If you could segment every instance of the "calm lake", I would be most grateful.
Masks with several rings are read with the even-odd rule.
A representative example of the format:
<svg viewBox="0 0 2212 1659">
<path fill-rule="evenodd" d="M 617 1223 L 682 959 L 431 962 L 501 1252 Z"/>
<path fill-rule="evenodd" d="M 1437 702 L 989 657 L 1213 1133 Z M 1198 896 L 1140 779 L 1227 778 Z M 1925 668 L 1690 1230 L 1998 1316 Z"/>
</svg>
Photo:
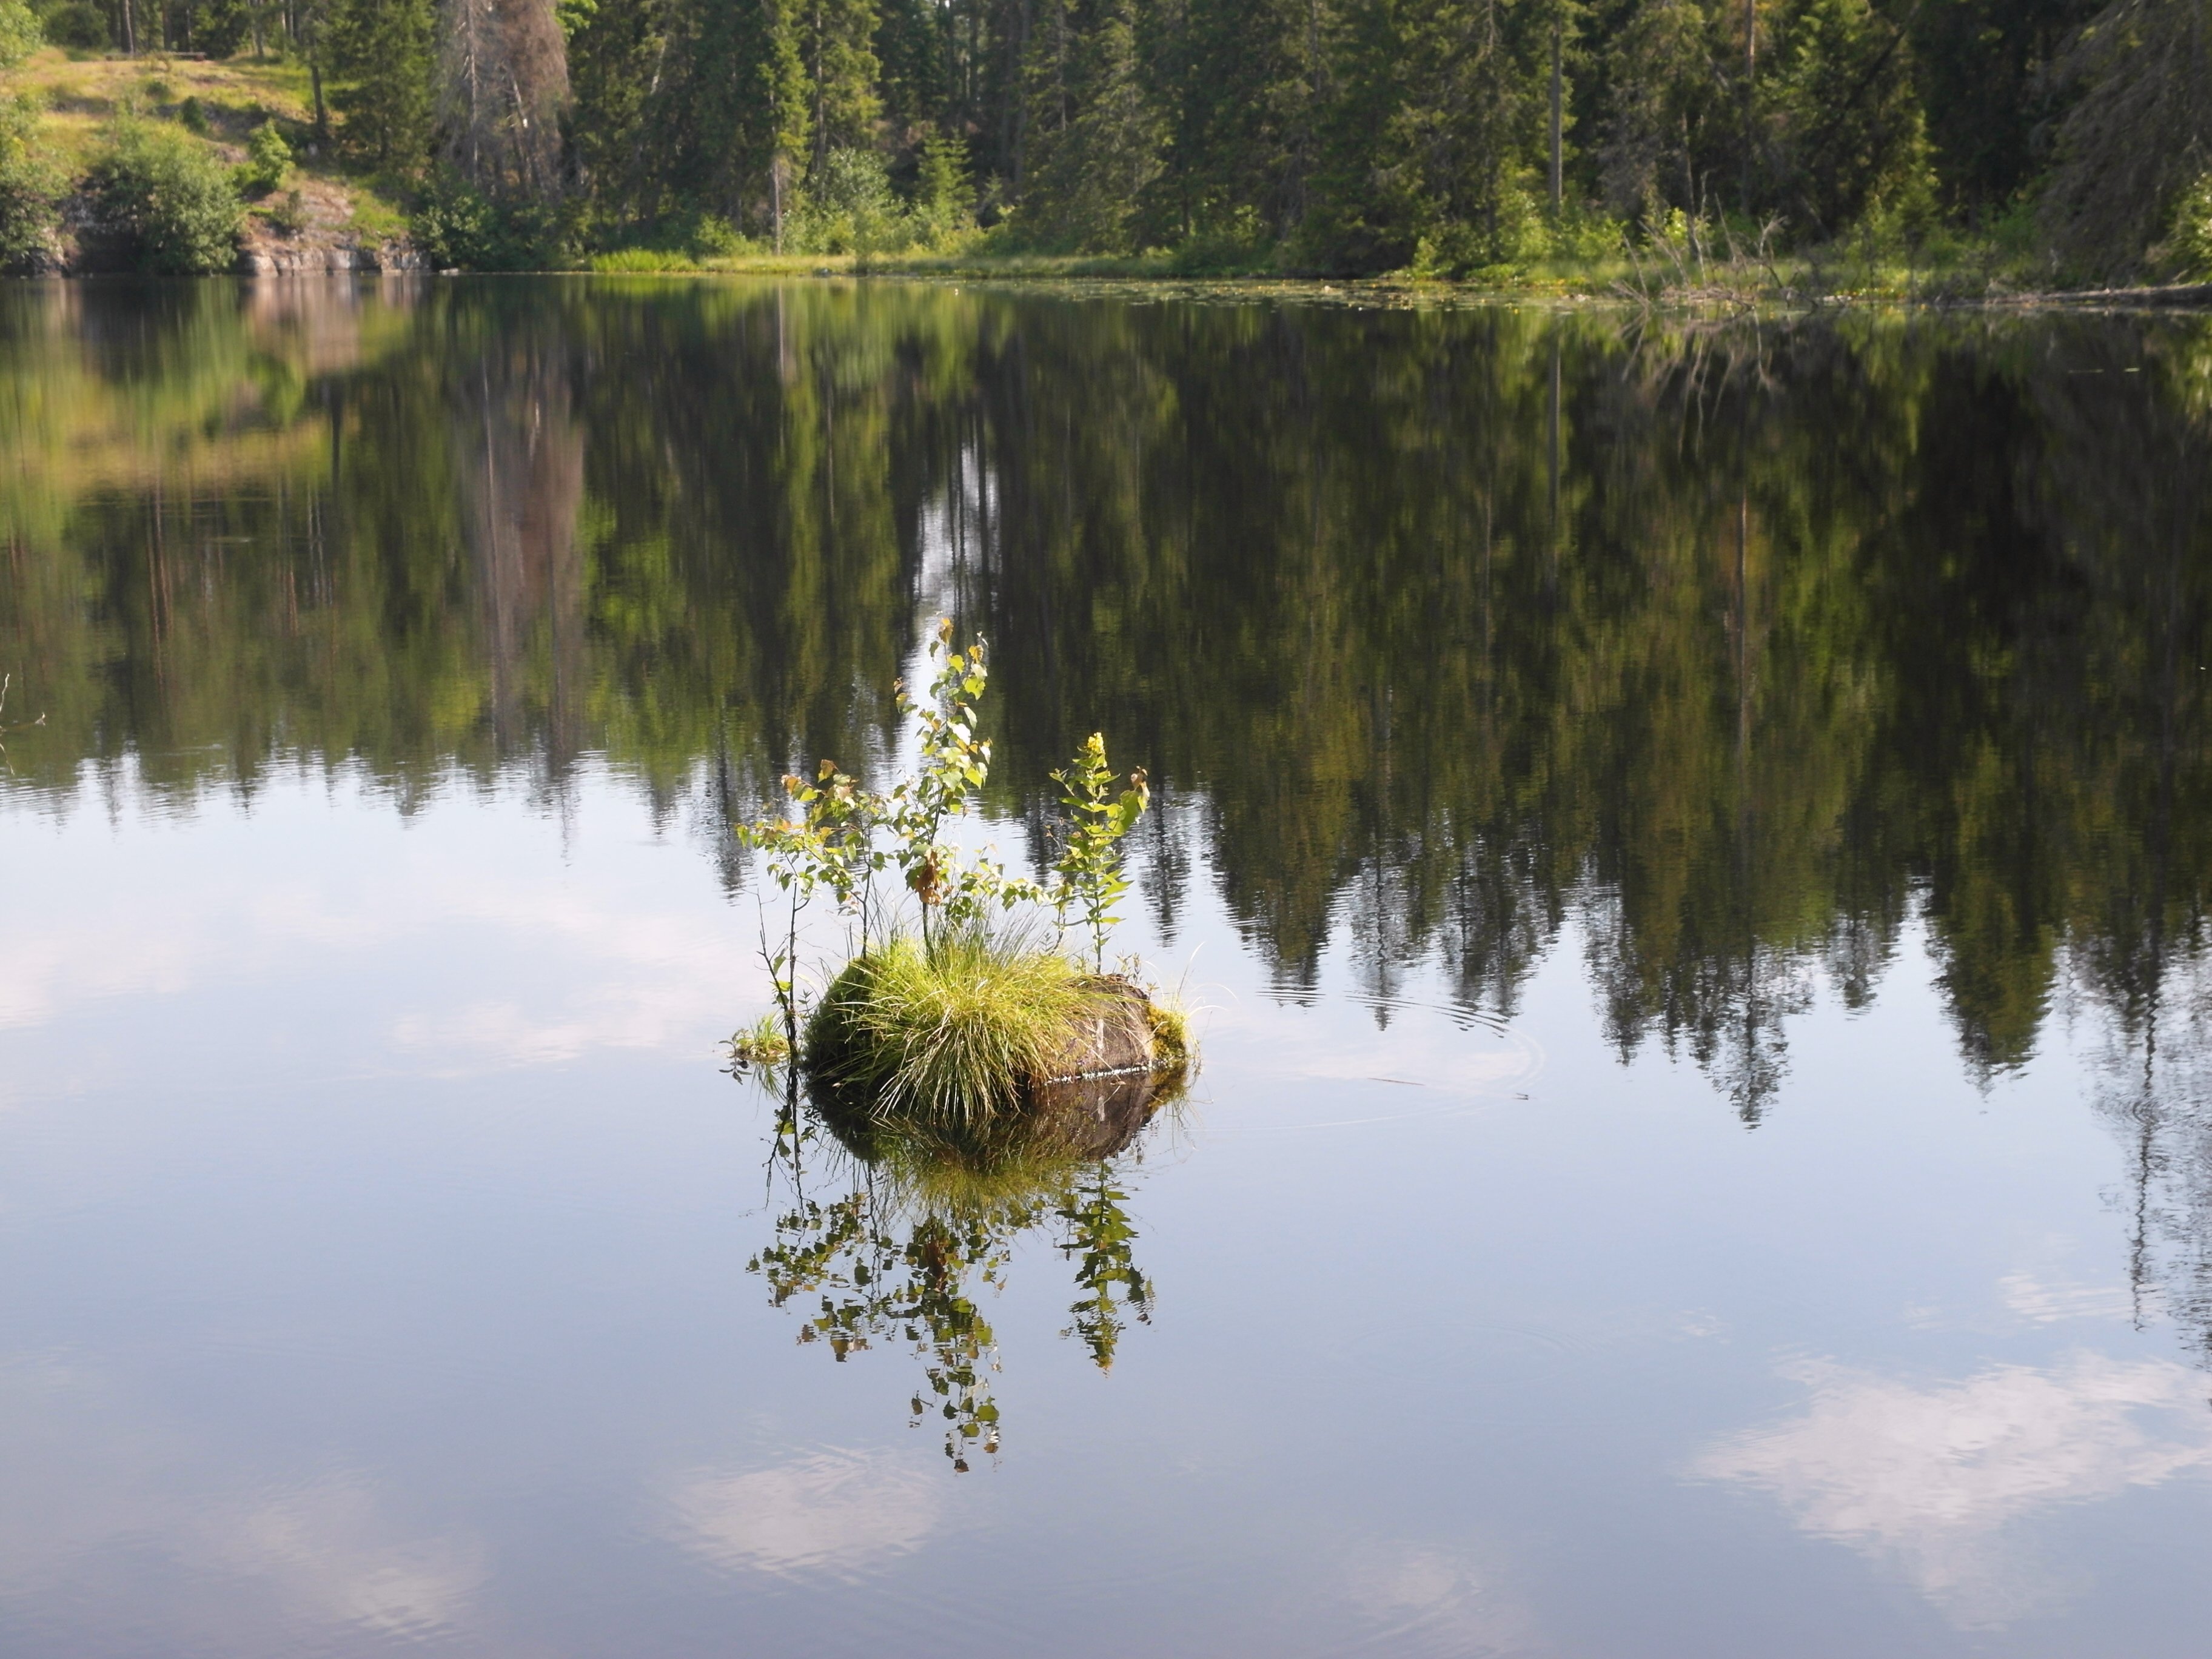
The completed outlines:
<svg viewBox="0 0 2212 1659">
<path fill-rule="evenodd" d="M 1349 307 L 1325 296 L 555 279 L 8 285 L 0 301 L 0 1651 L 25 1659 L 339 1656 L 1571 1656 L 1577 1659 L 2201 1655 L 2212 1598 L 2212 321 L 2033 315 L 1693 326 L 1610 313 Z M 1189 1097 L 1076 1184 L 942 1216 L 887 1198 L 835 1147 L 779 1140 L 776 1099 L 728 1072 L 721 1042 L 769 1006 L 767 883 L 730 830 L 821 756 L 880 778 L 900 752 L 893 689 L 943 617 L 993 642 L 982 837 L 1027 868 L 1056 833 L 1053 769 L 1093 729 L 1152 780 L 1123 939 L 1193 1010 L 1204 1064 Z"/>
</svg>

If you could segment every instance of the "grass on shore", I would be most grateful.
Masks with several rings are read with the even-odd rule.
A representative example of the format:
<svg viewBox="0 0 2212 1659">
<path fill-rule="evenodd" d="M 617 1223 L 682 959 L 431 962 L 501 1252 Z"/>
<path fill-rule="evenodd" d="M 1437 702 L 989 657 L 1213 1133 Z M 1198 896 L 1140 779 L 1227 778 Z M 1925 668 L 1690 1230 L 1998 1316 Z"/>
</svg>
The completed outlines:
<svg viewBox="0 0 2212 1659">
<path fill-rule="evenodd" d="M 350 207 L 350 227 L 364 242 L 382 242 L 404 234 L 407 220 L 398 204 L 370 180 L 337 165 L 335 157 L 315 139 L 310 80 L 305 64 L 270 57 L 258 62 L 246 53 L 224 61 L 146 52 L 136 58 L 81 53 L 50 46 L 33 55 L 8 77 L 8 90 L 29 95 L 40 106 L 40 140 L 70 177 L 82 177 L 101 152 L 107 128 L 126 109 L 163 122 L 182 122 L 189 100 L 203 127 L 194 137 L 214 149 L 227 165 L 244 161 L 247 136 L 264 121 L 274 120 L 292 149 L 295 176 L 343 195 Z"/>
<path fill-rule="evenodd" d="M 2212 305 L 2212 290 L 2145 286 L 2128 290 L 2083 290 L 1990 242 L 1964 240 L 1918 256 L 1902 249 L 1826 248 L 1769 259 L 1671 260 L 1648 249 L 1603 258 L 1543 259 L 1449 279 L 1402 270 L 1357 278 L 1285 272 L 1267 263 L 1192 262 L 1165 250 L 1125 257 L 1000 253 L 803 254 L 744 253 L 697 258 L 685 252 L 633 248 L 592 256 L 587 269 L 598 274 L 649 276 L 896 276 L 986 282 L 1124 282 L 1263 289 L 1359 298 L 1382 304 L 1485 299 L 1601 301 L 1667 308 L 1733 309 L 1850 305 L 1981 305 L 2129 292 Z"/>
</svg>

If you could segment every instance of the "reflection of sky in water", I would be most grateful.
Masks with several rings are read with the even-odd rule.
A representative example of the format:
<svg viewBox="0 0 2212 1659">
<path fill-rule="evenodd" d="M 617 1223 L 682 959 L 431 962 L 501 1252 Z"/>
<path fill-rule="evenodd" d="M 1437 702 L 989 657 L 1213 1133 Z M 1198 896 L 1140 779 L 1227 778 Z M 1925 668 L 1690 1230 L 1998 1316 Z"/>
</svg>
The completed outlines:
<svg viewBox="0 0 2212 1659">
<path fill-rule="evenodd" d="M 214 796 L 189 813 L 0 817 L 0 855 L 52 874 L 18 890 L 1 985 L 9 1024 L 3 1205 L 11 1487 L 2 1603 L 21 1651 L 123 1652 L 155 1624 L 237 1654 L 445 1643 L 465 1653 L 685 1652 L 727 1635 L 842 1651 L 926 1631 L 917 1651 L 1212 1651 L 1637 1654 L 1664 1627 L 1713 1652 L 1941 1650 L 1993 1624 L 2021 1653 L 2067 1654 L 2117 1619 L 2157 1653 L 2200 1596 L 2163 1564 L 2205 1521 L 2206 1407 L 2166 1327 L 2128 1324 L 2124 1164 L 2063 1049 L 1979 1093 L 1966 1081 L 1911 939 L 1875 1008 L 1850 1016 L 1819 997 L 1797 1025 L 1784 1106 L 1748 1133 L 1692 1065 L 1607 1052 L 1571 947 L 1556 953 L 1507 1027 L 1463 1019 L 1417 979 L 1380 1020 L 1332 960 L 1304 1005 L 1280 1002 L 1204 892 L 1164 960 L 1205 1010 L 1206 1071 L 1182 1124 L 1156 1144 L 1129 1206 L 1158 1304 L 1105 1378 L 1066 1340 L 1067 1270 L 1040 1236 L 984 1310 L 1000 1336 L 1006 1446 L 971 1477 L 948 1476 L 933 1431 L 904 1426 L 912 1369 L 895 1353 L 803 1350 L 743 1266 L 767 1233 L 758 1100 L 715 1073 L 715 1041 L 761 1000 L 751 899 L 725 900 L 681 823 L 658 832 L 625 785 L 587 773 L 562 811 L 457 790 L 405 819 L 347 779 L 266 786 L 248 811 Z M 1097 1598 L 1115 1614 L 1070 1631 L 1065 1611 Z M 1869 1572 L 1909 1599 L 1870 1602 L 1851 1586 Z M 1802 1647 L 1808 1607 L 1834 1640 Z"/>
<path fill-rule="evenodd" d="M 2167 1361 L 2123 1362 L 2079 1352 L 2049 1367 L 1998 1366 L 1956 1382 L 1917 1386 L 1853 1371 L 1829 1362 L 1797 1362 L 1782 1373 L 1812 1391 L 1812 1405 L 1801 1418 L 1719 1441 L 1692 1466 L 1696 1475 L 1769 1491 L 1799 1526 L 1892 1560 L 1916 1587 L 1965 1625 L 2000 1625 L 2061 1602 L 2082 1589 L 2060 1563 L 2040 1560 L 2017 1536 L 2022 1524 L 2059 1505 L 2093 1502 L 2205 1471 L 2212 1463 L 2212 1426 L 2202 1376 Z"/>
</svg>

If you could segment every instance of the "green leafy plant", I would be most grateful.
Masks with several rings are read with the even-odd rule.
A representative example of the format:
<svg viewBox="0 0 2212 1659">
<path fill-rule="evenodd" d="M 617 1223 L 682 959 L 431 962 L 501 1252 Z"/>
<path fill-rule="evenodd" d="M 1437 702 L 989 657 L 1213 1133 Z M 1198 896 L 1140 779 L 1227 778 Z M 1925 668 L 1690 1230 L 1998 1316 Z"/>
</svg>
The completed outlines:
<svg viewBox="0 0 2212 1659">
<path fill-rule="evenodd" d="M 922 1371 L 908 1402 L 910 1428 L 933 1419 L 942 1425 L 945 1454 L 956 1474 L 969 1471 L 970 1456 L 1000 1450 L 1002 1416 L 989 1384 L 998 1358 L 983 1292 L 1002 1290 L 1024 1234 L 1057 1224 L 1052 1243 L 1072 1265 L 1077 1297 L 1065 1336 L 1079 1339 L 1100 1370 L 1109 1370 L 1129 1319 L 1149 1323 L 1154 1287 L 1136 1261 L 1137 1231 L 1127 1213 L 1131 1175 L 1104 1159 L 1069 1157 L 1053 1142 L 1007 1141 L 985 1168 L 902 1139 L 854 1148 L 850 1189 L 839 1197 L 812 1197 L 797 1175 L 819 1132 L 804 1127 L 779 1139 L 774 1165 L 790 1177 L 790 1206 L 775 1219 L 771 1240 L 746 1266 L 765 1280 L 772 1304 L 797 1313 L 800 1345 L 825 1346 L 839 1362 L 867 1350 L 908 1350 Z"/>
<path fill-rule="evenodd" d="M 60 168 L 34 143 L 35 111 L 27 100 L 0 98 L 0 271 L 17 271 L 35 267 L 51 253 L 67 183 Z"/>
<path fill-rule="evenodd" d="M 45 35 L 39 17 L 20 0 L 0 0 L 0 70 L 14 69 L 44 44 Z"/>
<path fill-rule="evenodd" d="M 1103 973 L 1106 938 L 1119 918 L 1115 907 L 1130 885 L 1123 870 L 1119 845 L 1146 810 L 1150 794 L 1144 768 L 1131 773 L 1127 788 L 1115 792 L 1116 778 L 1108 763 L 1103 733 L 1092 733 L 1067 768 L 1049 774 L 1060 787 L 1071 818 L 1052 896 L 1064 927 L 1070 913 L 1078 916 L 1091 933 L 1094 967 Z"/>
<path fill-rule="evenodd" d="M 884 161 L 871 149 L 842 147 L 830 149 L 808 185 L 787 232 L 793 246 L 811 253 L 864 253 L 890 252 L 910 244 L 913 231 L 892 191 Z"/>
<path fill-rule="evenodd" d="M 2202 175 L 2181 197 L 2174 211 L 2167 247 L 2168 257 L 2178 275 L 2187 280 L 2212 280 L 2212 172 Z"/>
<path fill-rule="evenodd" d="M 880 817 L 894 836 L 890 856 L 920 903 L 924 950 L 931 948 L 937 916 L 950 927 L 973 927 L 991 912 L 1043 896 L 1036 883 L 1007 875 L 1001 866 L 983 856 L 963 857 L 943 838 L 947 823 L 966 814 L 969 796 L 988 780 L 992 744 L 979 736 L 974 700 L 983 695 L 988 675 L 985 641 L 979 636 L 965 652 L 953 649 L 951 623 L 944 620 L 929 653 L 938 665 L 926 699 L 915 700 L 900 687 L 897 706 L 917 721 L 921 763 L 916 775 L 896 785 L 881 804 Z"/>
<path fill-rule="evenodd" d="M 204 108 L 198 95 L 187 95 L 179 106 L 177 115 L 178 122 L 185 131 L 199 137 L 206 137 L 210 128 Z"/>
<path fill-rule="evenodd" d="M 286 235 L 295 235 L 307 227 L 308 216 L 302 192 L 296 188 L 271 198 L 261 210 L 262 216 L 273 228 Z"/>
<path fill-rule="evenodd" d="M 507 270 L 548 268 L 567 257 L 563 246 L 564 230 L 556 210 L 530 203 L 495 200 L 473 186 L 455 169 L 442 167 L 433 170 L 410 215 L 414 237 L 437 267 L 472 270 Z"/>
<path fill-rule="evenodd" d="M 103 225 L 127 245 L 138 268 L 155 274 L 196 274 L 225 270 L 233 261 L 242 207 L 231 177 L 210 149 L 178 131 L 127 116 L 111 128 L 107 150 L 92 168 L 89 187 Z"/>
<path fill-rule="evenodd" d="M 44 21 L 45 39 L 73 53 L 105 52 L 112 46 L 112 40 L 109 22 L 103 10 L 89 0 L 67 0 L 46 11 Z"/>
<path fill-rule="evenodd" d="M 251 198 L 270 195 L 282 185 L 291 167 L 292 152 L 273 120 L 264 120 L 251 131 L 246 143 L 247 159 L 236 168 L 235 179 L 239 191 Z"/>
</svg>

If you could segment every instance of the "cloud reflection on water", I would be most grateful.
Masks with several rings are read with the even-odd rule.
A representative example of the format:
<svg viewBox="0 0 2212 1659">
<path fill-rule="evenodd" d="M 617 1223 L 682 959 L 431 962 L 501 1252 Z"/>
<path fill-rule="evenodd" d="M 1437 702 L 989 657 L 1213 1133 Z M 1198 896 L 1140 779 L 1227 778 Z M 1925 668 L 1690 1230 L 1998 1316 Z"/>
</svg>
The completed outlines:
<svg viewBox="0 0 2212 1659">
<path fill-rule="evenodd" d="M 467 1529 L 427 1530 L 409 1520 L 378 1475 L 351 1467 L 257 1472 L 150 1412 L 114 1376 L 66 1352 L 0 1358 L 0 1452 L 15 1502 L 0 1512 L 0 1609 L 72 1608 L 65 1626 L 80 1651 L 118 1651 L 100 1642 L 119 1636 L 131 1651 L 290 1653 L 328 1649 L 335 1632 L 353 1631 L 379 1644 L 445 1639 L 480 1623 L 479 1595 L 490 1569 L 483 1539 Z M 160 1650 L 138 1646 L 149 1631 L 159 1633 Z"/>
<path fill-rule="evenodd" d="M 678 1521 L 672 1534 L 681 1546 L 725 1568 L 789 1576 L 810 1572 L 854 1577 L 921 1547 L 937 1529 L 943 1502 L 941 1486 L 908 1459 L 833 1448 L 815 1452 L 781 1465 L 738 1474 L 702 1473 L 680 1485 L 669 1498 Z"/>
<path fill-rule="evenodd" d="M 2053 1610 L 2086 1586 L 2051 1568 L 2022 1528 L 2061 1505 L 2097 1502 L 2212 1468 L 2212 1431 L 2201 1376 L 2172 1362 L 2123 1360 L 2079 1351 L 2051 1366 L 1996 1365 L 1961 1381 L 1917 1386 L 1822 1360 L 1798 1361 L 1781 1371 L 1813 1391 L 1808 1410 L 1779 1425 L 1729 1436 L 1711 1445 L 1691 1467 L 1692 1475 L 1771 1492 L 1802 1531 L 1843 1542 L 1891 1565 L 1961 1627 L 1989 1626 Z"/>
</svg>

